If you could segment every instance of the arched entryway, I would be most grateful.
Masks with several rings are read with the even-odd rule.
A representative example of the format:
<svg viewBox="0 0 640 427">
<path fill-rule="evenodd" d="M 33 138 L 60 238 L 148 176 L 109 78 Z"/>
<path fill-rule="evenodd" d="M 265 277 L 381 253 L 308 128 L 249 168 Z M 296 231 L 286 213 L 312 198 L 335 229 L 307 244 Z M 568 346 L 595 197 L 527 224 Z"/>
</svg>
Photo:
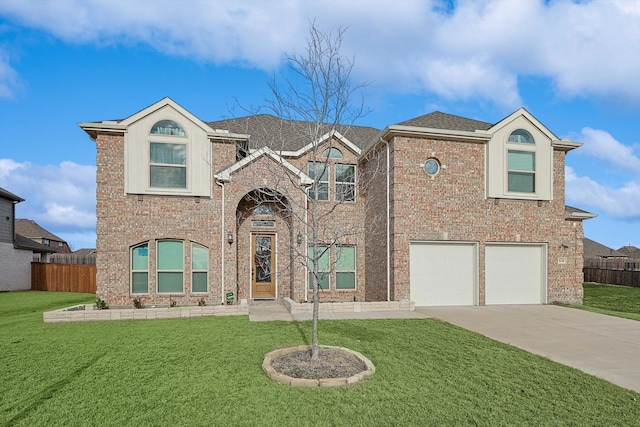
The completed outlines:
<svg viewBox="0 0 640 427">
<path fill-rule="evenodd" d="M 274 300 L 293 296 L 294 270 L 292 265 L 293 253 L 293 233 L 291 205 L 285 196 L 278 192 L 268 188 L 258 188 L 246 194 L 239 202 L 236 211 L 237 249 L 237 294 L 240 299 L 259 300 Z"/>
</svg>

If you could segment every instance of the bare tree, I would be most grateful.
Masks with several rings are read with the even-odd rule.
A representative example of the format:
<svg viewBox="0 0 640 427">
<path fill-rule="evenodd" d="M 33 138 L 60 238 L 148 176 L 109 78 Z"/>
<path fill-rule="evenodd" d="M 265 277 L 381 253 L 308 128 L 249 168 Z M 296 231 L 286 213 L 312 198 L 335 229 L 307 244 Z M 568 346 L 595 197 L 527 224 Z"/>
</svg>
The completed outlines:
<svg viewBox="0 0 640 427">
<path fill-rule="evenodd" d="M 288 250 L 292 294 L 294 289 L 293 276 L 295 271 L 308 271 L 313 291 L 312 361 L 319 357 L 318 331 L 318 317 L 321 283 L 333 272 L 341 254 L 336 248 L 336 258 L 331 259 L 328 252 L 332 247 L 341 248 L 340 242 L 364 232 L 365 201 L 361 194 L 367 180 L 357 166 L 359 154 L 350 152 L 354 165 L 336 163 L 332 155 L 338 140 L 344 135 L 349 134 L 355 122 L 366 114 L 363 100 L 359 92 L 366 84 L 354 84 L 350 78 L 355 60 L 344 57 L 341 52 L 345 29 L 323 32 L 312 21 L 305 53 L 287 56 L 290 74 L 281 79 L 273 78 L 270 83 L 271 95 L 265 108 L 277 118 L 277 126 L 271 121 L 261 121 L 261 125 L 266 126 L 260 140 L 253 140 L 254 147 L 243 147 L 238 150 L 249 157 L 273 154 L 271 163 L 265 162 L 261 168 L 254 168 L 252 183 L 247 181 L 247 195 L 244 200 L 251 205 L 266 205 L 288 221 L 290 230 Z M 292 147 L 303 147 L 306 168 L 303 180 L 290 165 Z M 336 168 L 336 182 L 332 188 L 328 177 L 329 167 Z M 304 245 L 300 244 L 301 237 L 293 229 L 304 229 Z M 245 219 L 239 208 L 238 225 Z M 371 175 L 373 168 L 369 167 L 367 174 Z"/>
</svg>

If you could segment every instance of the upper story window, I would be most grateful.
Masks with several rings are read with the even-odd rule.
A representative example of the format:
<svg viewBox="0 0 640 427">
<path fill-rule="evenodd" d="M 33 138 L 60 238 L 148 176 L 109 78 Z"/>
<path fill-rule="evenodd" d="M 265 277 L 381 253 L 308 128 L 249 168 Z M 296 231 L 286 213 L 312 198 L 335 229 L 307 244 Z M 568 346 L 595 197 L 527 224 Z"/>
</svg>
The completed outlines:
<svg viewBox="0 0 640 427">
<path fill-rule="evenodd" d="M 329 164 L 322 162 L 314 162 L 312 161 L 308 163 L 308 176 L 315 181 L 314 186 L 309 191 L 309 197 L 313 199 L 322 200 L 329 200 Z"/>
<path fill-rule="evenodd" d="M 523 129 L 518 129 L 510 134 L 508 141 L 513 143 L 532 144 L 536 144 L 531 134 L 527 131 Z"/>
<path fill-rule="evenodd" d="M 48 239 L 43 239 L 43 244 L 47 246 L 51 245 L 50 244 L 50 240 Z"/>
<path fill-rule="evenodd" d="M 341 152 L 336 148 L 332 147 L 327 149 L 323 152 L 322 157 L 327 158 L 341 159 L 343 156 Z"/>
<path fill-rule="evenodd" d="M 179 124 L 172 120 L 161 120 L 154 124 L 151 130 L 151 134 L 161 135 L 180 136 L 187 136 L 184 130 Z"/>
<path fill-rule="evenodd" d="M 187 151 L 186 144 L 179 144 L 150 142 L 150 187 L 178 188 L 187 188 Z"/>
<path fill-rule="evenodd" d="M 508 150 L 507 166 L 508 172 L 508 192 L 535 193 L 535 152 L 531 151 L 526 151 Z"/>
<path fill-rule="evenodd" d="M 335 164 L 335 195 L 336 201 L 355 201 L 355 165 L 343 164 Z"/>
</svg>

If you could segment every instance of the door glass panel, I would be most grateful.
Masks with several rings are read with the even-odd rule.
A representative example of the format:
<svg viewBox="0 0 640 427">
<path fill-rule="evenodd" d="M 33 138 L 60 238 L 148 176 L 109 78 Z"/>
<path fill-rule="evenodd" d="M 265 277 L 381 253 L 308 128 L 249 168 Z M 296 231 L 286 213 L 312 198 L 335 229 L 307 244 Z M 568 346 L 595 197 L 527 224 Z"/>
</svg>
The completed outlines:
<svg viewBox="0 0 640 427">
<path fill-rule="evenodd" d="M 255 281 L 263 283 L 266 282 L 271 282 L 271 267 L 272 259 L 271 261 L 272 249 L 272 237 L 268 236 L 257 236 L 255 240 L 255 247 L 254 260 L 256 273 L 255 274 Z"/>
</svg>

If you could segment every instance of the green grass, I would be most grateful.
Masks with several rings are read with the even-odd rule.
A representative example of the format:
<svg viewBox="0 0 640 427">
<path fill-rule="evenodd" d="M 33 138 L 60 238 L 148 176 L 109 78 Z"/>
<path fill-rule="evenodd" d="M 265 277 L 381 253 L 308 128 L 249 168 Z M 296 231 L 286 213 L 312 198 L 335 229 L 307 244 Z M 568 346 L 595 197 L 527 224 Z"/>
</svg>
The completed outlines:
<svg viewBox="0 0 640 427">
<path fill-rule="evenodd" d="M 376 373 L 363 384 L 347 388 L 295 388 L 272 382 L 260 371 L 264 355 L 274 348 L 309 343 L 310 323 L 280 322 L 251 323 L 246 316 L 156 320 L 49 324 L 42 323 L 41 310 L 93 301 L 93 295 L 28 292 L 0 294 L 0 426 L 107 425 L 170 426 L 289 426 L 322 425 L 375 426 L 484 426 L 637 425 L 640 415 L 640 395 L 591 376 L 462 329 L 431 319 L 320 321 L 320 339 L 323 344 L 344 346 L 365 354 L 376 365 Z"/>
<path fill-rule="evenodd" d="M 592 283 L 583 283 L 584 292 L 583 305 L 571 305 L 573 307 L 604 314 L 627 318 L 640 321 L 640 288 Z"/>
</svg>

